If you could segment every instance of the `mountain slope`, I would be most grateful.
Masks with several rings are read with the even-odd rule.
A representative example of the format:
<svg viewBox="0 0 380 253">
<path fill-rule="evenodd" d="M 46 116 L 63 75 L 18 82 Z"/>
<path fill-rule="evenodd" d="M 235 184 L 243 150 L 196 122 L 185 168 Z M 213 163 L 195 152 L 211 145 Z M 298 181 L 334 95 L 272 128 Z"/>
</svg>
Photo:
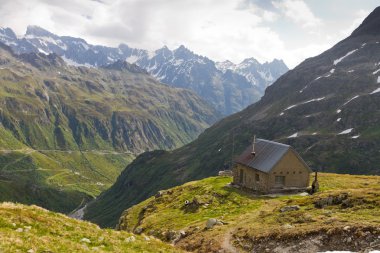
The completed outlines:
<svg viewBox="0 0 380 253">
<path fill-rule="evenodd" d="M 187 88 L 194 91 L 210 103 L 222 114 L 227 115 L 241 110 L 259 99 L 267 86 L 288 70 L 286 66 L 282 61 L 276 60 L 270 63 L 261 64 L 252 58 L 244 61 L 240 64 L 230 68 L 227 75 L 225 69 L 220 69 L 219 64 L 205 57 L 198 55 L 183 46 L 171 51 L 166 47 L 151 52 L 146 50 L 131 48 L 124 44 L 122 44 L 115 48 L 88 44 L 85 40 L 66 36 L 58 36 L 37 26 L 28 26 L 25 36 L 19 39 L 10 28 L 0 28 L 0 41 L 8 45 L 17 53 L 41 52 L 46 54 L 54 53 L 63 57 L 69 63 L 74 65 L 99 66 L 110 64 L 118 60 L 126 60 L 130 63 L 134 63 L 145 69 L 160 81 L 175 87 Z"/>
<path fill-rule="evenodd" d="M 69 218 L 61 214 L 51 212 L 36 206 L 27 206 L 5 202 L 0 204 L 0 251 L 5 253 L 12 252 L 107 252 L 183 252 L 148 236 L 140 236 L 125 232 L 110 230 L 103 230 L 93 224 Z"/>
<path fill-rule="evenodd" d="M 240 153 L 251 141 L 254 134 L 262 138 L 286 143 L 294 146 L 311 168 L 324 171 L 358 174 L 380 174 L 379 142 L 380 138 L 380 65 L 380 23 L 373 24 L 380 14 L 380 8 L 376 8 L 364 21 L 359 30 L 365 32 L 357 34 L 357 30 L 349 37 L 320 55 L 306 60 L 297 67 L 283 75 L 272 85 L 267 88 L 262 99 L 244 110 L 228 117 L 215 124 L 204 132 L 193 142 L 181 148 L 169 152 L 159 151 L 144 154 L 140 156 L 124 170 L 114 185 L 100 196 L 87 211 L 86 217 L 102 225 L 114 225 L 123 210 L 155 194 L 158 190 L 168 188 L 188 181 L 216 175 L 218 171 L 226 167 L 231 163 L 232 157 Z M 105 209 L 104 214 L 96 211 Z M 367 28 L 368 23 L 372 29 Z"/>
<path fill-rule="evenodd" d="M 378 213 L 380 209 L 380 197 L 379 176 L 363 176 L 341 175 L 326 173 L 319 173 L 320 191 L 313 195 L 258 196 L 229 185 L 232 181 L 232 177 L 213 177 L 187 183 L 164 191 L 124 211 L 117 228 L 131 232 L 149 234 L 172 243 L 185 250 L 199 252 L 231 252 L 231 248 L 236 252 L 324 252 L 330 250 L 349 250 L 355 252 L 374 245 L 374 249 L 379 248 L 380 220 Z M 215 219 L 223 222 L 207 228 L 207 223 L 212 224 L 208 219 Z M 322 205 L 329 198 L 334 199 L 333 203 Z M 295 207 L 295 211 L 288 206 Z"/>
<path fill-rule="evenodd" d="M 18 201 L 24 203 L 34 203 L 53 210 L 69 212 L 81 203 L 83 197 L 95 196 L 112 184 L 122 169 L 138 154 L 147 150 L 160 149 L 172 149 L 189 142 L 216 120 L 218 114 L 205 102 L 191 91 L 175 88 L 159 83 L 138 66 L 119 61 L 99 69 L 69 66 L 58 56 L 54 54 L 47 55 L 39 53 L 16 55 L 5 45 L 0 45 L 0 181 L 0 201 Z M 66 200 L 61 199 L 65 192 L 70 193 Z"/>
</svg>

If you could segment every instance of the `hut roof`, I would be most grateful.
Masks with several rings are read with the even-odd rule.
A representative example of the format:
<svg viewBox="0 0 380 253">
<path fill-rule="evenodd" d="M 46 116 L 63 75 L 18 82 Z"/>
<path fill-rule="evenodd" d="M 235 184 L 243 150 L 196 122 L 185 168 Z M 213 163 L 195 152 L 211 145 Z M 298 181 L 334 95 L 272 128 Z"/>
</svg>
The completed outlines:
<svg viewBox="0 0 380 253">
<path fill-rule="evenodd" d="M 255 156 L 251 155 L 252 149 L 252 145 L 248 146 L 244 152 L 239 156 L 235 162 L 242 164 L 251 168 L 256 169 L 265 173 L 269 173 L 288 151 L 292 150 L 298 158 L 305 166 L 310 172 L 312 171 L 309 167 L 294 149 L 289 145 L 284 144 L 266 140 L 262 139 L 257 139 L 255 146 Z"/>
</svg>

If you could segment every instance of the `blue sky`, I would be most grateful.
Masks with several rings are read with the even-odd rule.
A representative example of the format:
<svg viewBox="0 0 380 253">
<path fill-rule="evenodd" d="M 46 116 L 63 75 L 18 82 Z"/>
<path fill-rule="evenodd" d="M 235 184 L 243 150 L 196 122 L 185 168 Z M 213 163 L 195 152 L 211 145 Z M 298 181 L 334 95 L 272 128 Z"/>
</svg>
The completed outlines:
<svg viewBox="0 0 380 253">
<path fill-rule="evenodd" d="M 131 46 L 151 50 L 157 49 L 165 45 L 173 49 L 182 44 L 197 53 L 218 61 L 229 60 L 238 63 L 245 58 L 254 57 L 262 62 L 270 61 L 274 58 L 281 58 L 292 68 L 308 57 L 317 55 L 349 35 L 374 8 L 379 4 L 379 0 L 222 0 L 64 0 L 0 0 L 0 26 L 10 27 L 20 35 L 24 33 L 27 25 L 38 25 L 60 35 L 68 35 L 81 37 L 92 43 L 116 46 L 122 42 Z"/>
</svg>

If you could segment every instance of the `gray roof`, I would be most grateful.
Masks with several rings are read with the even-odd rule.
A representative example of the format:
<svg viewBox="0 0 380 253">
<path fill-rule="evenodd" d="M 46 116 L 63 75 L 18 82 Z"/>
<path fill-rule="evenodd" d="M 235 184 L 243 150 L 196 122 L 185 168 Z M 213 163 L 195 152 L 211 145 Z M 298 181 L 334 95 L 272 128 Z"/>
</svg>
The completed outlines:
<svg viewBox="0 0 380 253">
<path fill-rule="evenodd" d="M 296 155 L 303 164 L 311 171 L 311 170 L 298 154 L 292 147 L 288 145 L 266 140 L 262 139 L 257 139 L 255 145 L 255 151 L 256 155 L 254 157 L 251 153 L 252 149 L 252 144 L 237 158 L 236 162 L 258 170 L 267 173 L 269 173 L 274 167 L 282 158 L 289 150 L 293 150 Z"/>
</svg>

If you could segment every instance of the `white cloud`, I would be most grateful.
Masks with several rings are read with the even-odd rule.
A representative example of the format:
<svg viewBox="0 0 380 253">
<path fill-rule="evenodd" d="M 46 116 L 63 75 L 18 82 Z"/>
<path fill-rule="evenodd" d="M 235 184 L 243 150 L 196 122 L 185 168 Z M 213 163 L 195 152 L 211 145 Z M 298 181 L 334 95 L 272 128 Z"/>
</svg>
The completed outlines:
<svg viewBox="0 0 380 253">
<path fill-rule="evenodd" d="M 319 26 L 323 23 L 322 22 L 319 18 L 316 17 L 304 1 L 300 0 L 283 0 L 285 1 L 277 2 L 273 2 L 273 5 L 281 11 L 283 12 L 286 17 L 290 19 L 297 24 L 305 28 L 314 28 Z"/>
<path fill-rule="evenodd" d="M 91 0 L 0 0 L 0 26 L 8 26 L 15 30 L 17 34 L 24 34 L 27 25 L 38 25 L 60 35 L 67 35 L 84 38 L 90 43 L 116 46 L 120 43 L 125 43 L 129 46 L 153 50 L 166 45 L 171 49 L 183 44 L 195 52 L 220 61 L 229 59 L 235 62 L 239 62 L 248 57 L 254 57 L 261 61 L 269 61 L 275 58 L 282 58 L 292 68 L 304 59 L 322 52 L 343 36 L 338 33 L 329 38 L 326 34 L 326 23 L 316 16 L 305 2 L 301 0 L 274 0 L 270 1 L 262 0 Z M 361 11 L 351 26 L 356 26 L 368 12 Z M 289 27 L 288 19 L 293 22 L 293 27 Z M 350 28 L 350 32 L 356 27 Z"/>
</svg>

